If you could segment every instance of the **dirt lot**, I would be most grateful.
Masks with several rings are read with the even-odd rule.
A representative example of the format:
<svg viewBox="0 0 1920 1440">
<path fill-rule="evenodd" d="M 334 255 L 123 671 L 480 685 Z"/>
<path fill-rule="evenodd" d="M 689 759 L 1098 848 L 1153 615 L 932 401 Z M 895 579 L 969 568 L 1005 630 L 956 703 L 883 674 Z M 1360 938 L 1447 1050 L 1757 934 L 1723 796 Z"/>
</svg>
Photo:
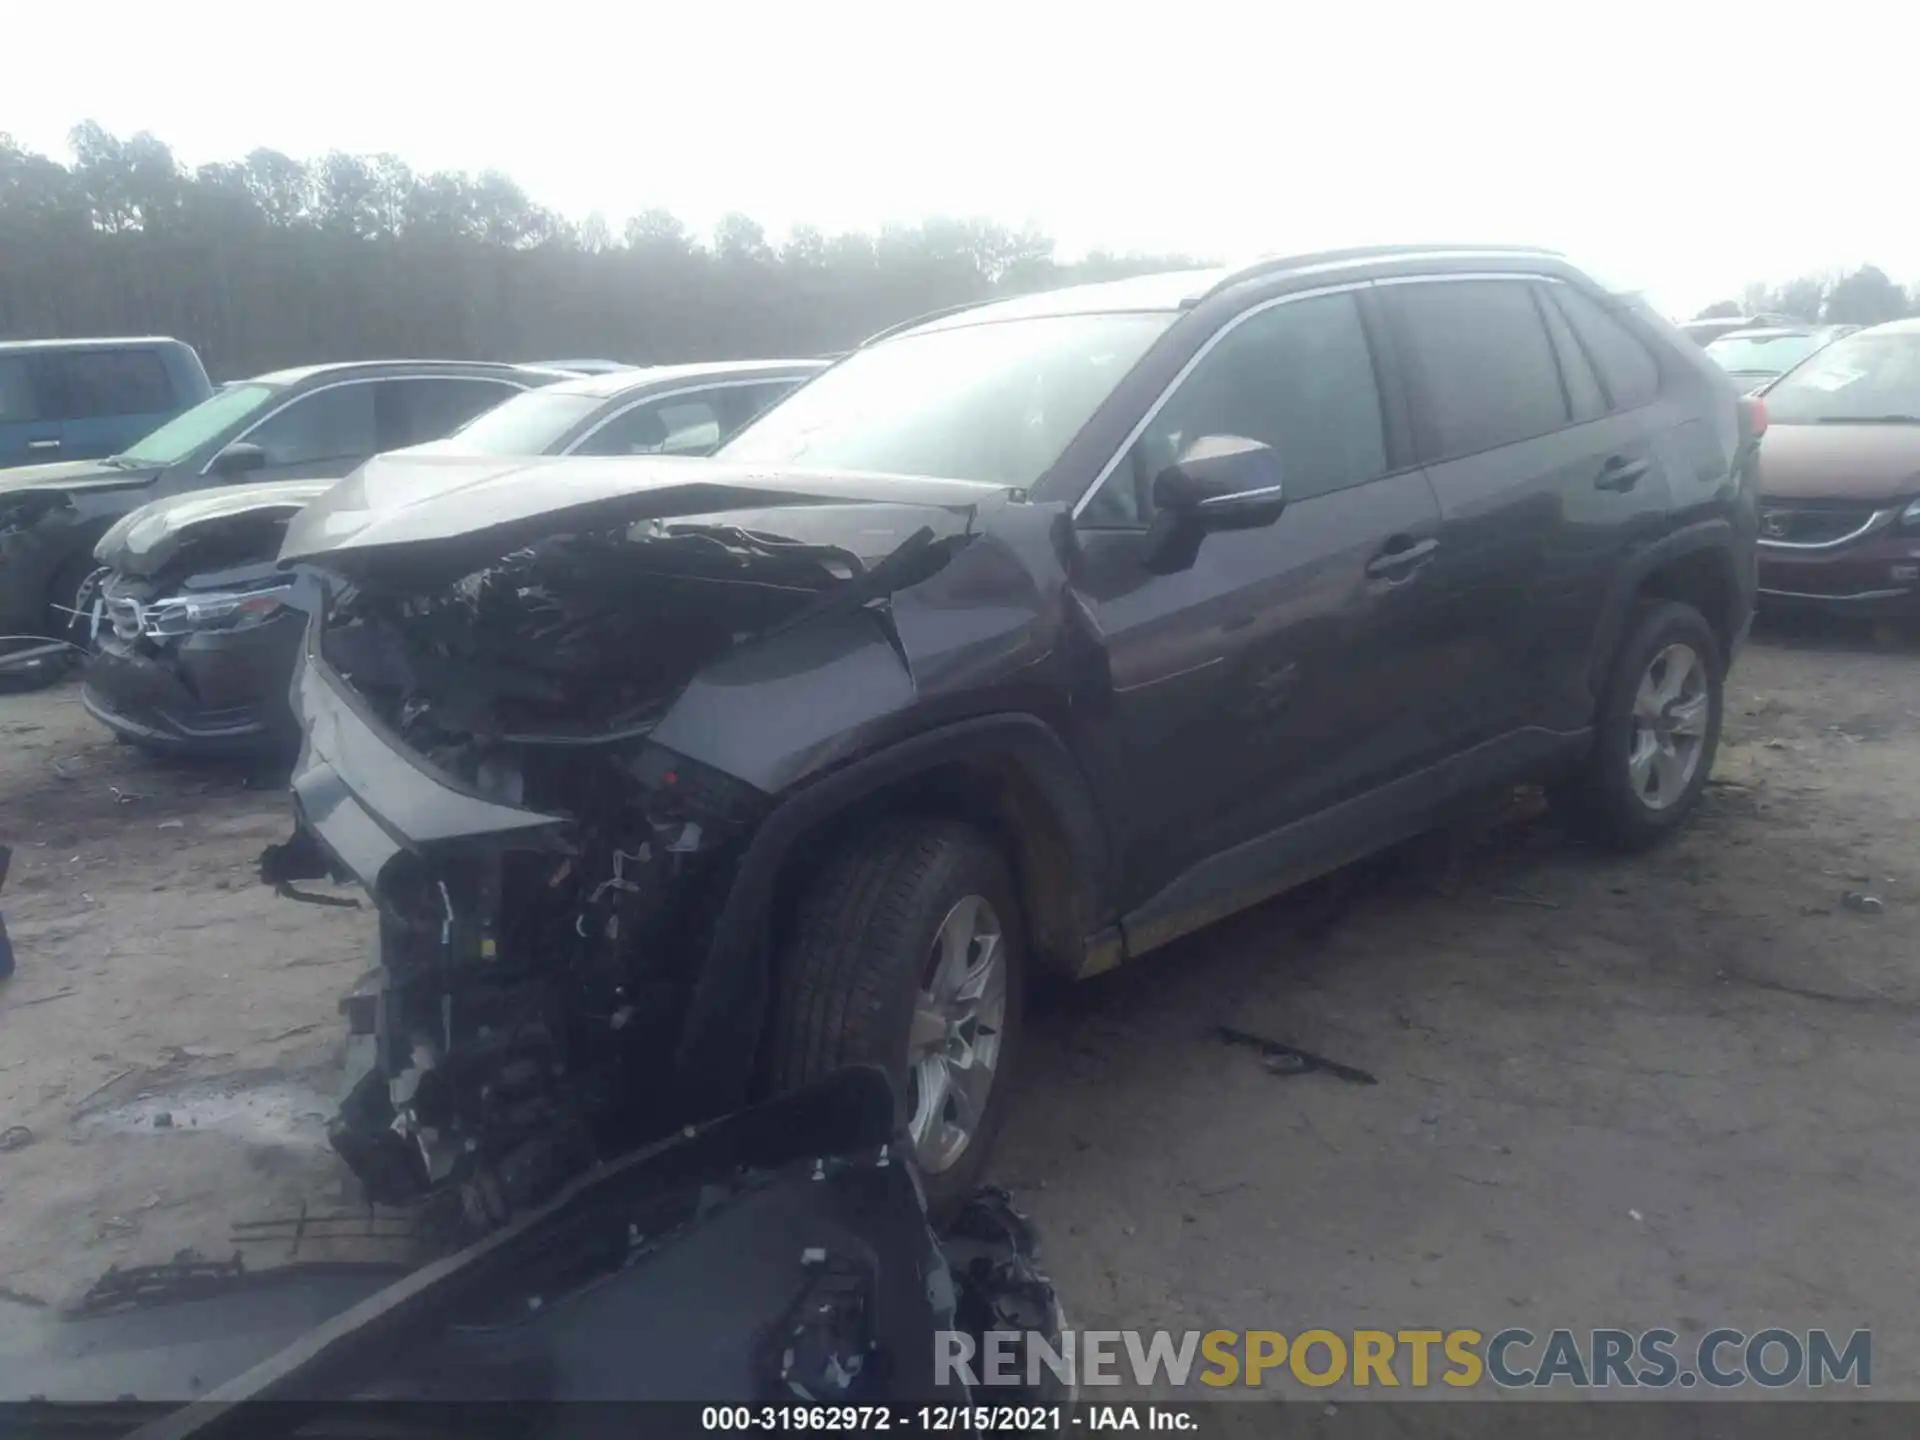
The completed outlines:
<svg viewBox="0 0 1920 1440">
<path fill-rule="evenodd" d="M 1729 692 L 1727 741 L 1699 824 L 1658 855 L 1627 862 L 1579 851 L 1542 820 L 1414 853 L 1248 915 L 1042 1008 L 998 1170 L 1034 1210 L 1076 1325 L 1105 1327 L 1530 1326 L 1873 1328 L 1875 1393 L 1920 1395 L 1920 1301 L 1912 1290 L 1919 967 L 1907 927 L 1920 904 L 1913 824 L 1920 798 L 1920 650 L 1844 635 L 1774 634 L 1746 651 Z M 234 1221 L 340 1204 L 342 1180 L 318 1141 L 337 1062 L 336 998 L 363 968 L 370 924 L 363 912 L 290 904 L 253 883 L 254 856 L 286 829 L 282 800 L 230 771 L 166 768 L 110 743 L 65 691 L 0 700 L 0 836 L 17 850 L 3 902 L 21 970 L 0 992 L 0 1127 L 26 1125 L 32 1142 L 0 1155 L 0 1310 L 62 1300 L 113 1262 L 163 1258 L 187 1243 L 224 1254 Z M 1225 1021 L 1371 1071 L 1378 1085 L 1273 1073 L 1211 1033 Z M 1849 890 L 1878 898 L 1881 914 L 1849 907 Z"/>
</svg>

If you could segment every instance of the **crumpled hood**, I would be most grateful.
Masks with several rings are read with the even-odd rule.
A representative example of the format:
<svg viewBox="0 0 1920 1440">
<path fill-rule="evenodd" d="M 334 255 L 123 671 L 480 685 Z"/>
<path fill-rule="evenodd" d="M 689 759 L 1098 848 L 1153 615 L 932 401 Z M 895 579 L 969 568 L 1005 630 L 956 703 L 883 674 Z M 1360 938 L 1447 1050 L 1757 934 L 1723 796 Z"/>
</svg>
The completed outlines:
<svg viewBox="0 0 1920 1440">
<path fill-rule="evenodd" d="M 126 470 L 89 460 L 13 467 L 0 469 L 0 496 L 22 491 L 41 490 L 109 490 L 138 488 L 151 483 L 160 471 L 152 468 Z"/>
<path fill-rule="evenodd" d="M 1766 432 L 1759 451 L 1760 492 L 1766 499 L 1849 499 L 1875 503 L 1920 494 L 1920 424 L 1773 424 Z"/>
<path fill-rule="evenodd" d="M 95 548 L 95 560 L 122 574 L 147 577 L 171 563 L 185 545 L 223 530 L 262 536 L 260 561 L 272 561 L 280 537 L 279 526 L 338 482 L 331 480 L 298 480 L 209 489 L 167 497 L 136 509 L 112 525 Z"/>
<path fill-rule="evenodd" d="M 289 525 L 280 563 L 314 562 L 346 573 L 361 573 L 404 554 L 409 565 L 430 559 L 432 567 L 459 571 L 481 565 L 521 543 L 576 526 L 611 525 L 653 518 L 715 516 L 722 512 L 844 503 L 917 506 L 962 512 L 1008 492 L 1006 487 L 975 482 L 822 471 L 771 471 L 700 458 L 638 457 L 515 458 L 397 455 L 376 456 L 309 506 Z"/>
</svg>

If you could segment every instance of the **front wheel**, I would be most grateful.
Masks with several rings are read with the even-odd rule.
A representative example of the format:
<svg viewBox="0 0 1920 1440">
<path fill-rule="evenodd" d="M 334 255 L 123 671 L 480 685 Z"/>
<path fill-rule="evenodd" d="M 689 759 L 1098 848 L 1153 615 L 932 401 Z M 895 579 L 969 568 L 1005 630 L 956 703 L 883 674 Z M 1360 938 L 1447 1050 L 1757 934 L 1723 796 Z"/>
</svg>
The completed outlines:
<svg viewBox="0 0 1920 1440">
<path fill-rule="evenodd" d="M 831 856 L 805 892 L 779 955 L 770 1053 L 772 1082 L 781 1090 L 796 1089 L 849 1064 L 876 1063 L 893 1078 L 902 1122 L 933 1213 L 948 1214 L 976 1187 L 1005 1111 L 1022 1014 L 1023 936 L 1017 893 L 1005 862 L 988 838 L 970 827 L 946 821 L 895 821 L 878 825 Z"/>
<path fill-rule="evenodd" d="M 49 687 L 70 675 L 86 657 L 91 639 L 90 617 L 83 613 L 83 602 L 91 591 L 87 583 L 94 571 L 89 556 L 69 558 L 56 572 L 48 590 L 40 635 L 22 638 L 41 645 L 61 645 L 61 650 L 10 669 L 0 669 L 0 694 L 31 692 Z"/>
<path fill-rule="evenodd" d="M 1644 602 L 1635 612 L 1602 694 L 1594 746 L 1582 769 L 1554 791 L 1555 806 L 1596 839 L 1623 850 L 1644 849 L 1680 829 L 1697 806 L 1713 764 L 1721 731 L 1725 664 L 1714 630 L 1697 610 L 1677 601 Z"/>
</svg>

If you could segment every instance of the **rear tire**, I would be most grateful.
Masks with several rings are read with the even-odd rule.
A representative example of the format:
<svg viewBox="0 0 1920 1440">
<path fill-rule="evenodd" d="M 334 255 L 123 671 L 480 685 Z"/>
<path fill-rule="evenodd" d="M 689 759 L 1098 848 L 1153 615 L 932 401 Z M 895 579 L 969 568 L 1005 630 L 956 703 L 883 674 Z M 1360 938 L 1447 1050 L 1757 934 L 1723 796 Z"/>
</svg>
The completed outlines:
<svg viewBox="0 0 1920 1440">
<path fill-rule="evenodd" d="M 1551 793 L 1554 809 L 1588 837 L 1617 850 L 1639 851 L 1659 842 L 1683 827 L 1697 807 L 1714 762 L 1721 731 L 1725 662 L 1715 633 L 1700 612 L 1678 601 L 1647 601 L 1637 606 L 1601 695 L 1594 744 L 1581 769 L 1555 786 Z"/>
<path fill-rule="evenodd" d="M 985 835 L 953 821 L 886 821 L 832 854 L 801 897 L 778 958 L 768 1070 L 776 1090 L 796 1089 L 847 1065 L 879 1065 L 894 1083 L 901 1122 L 909 1136 L 930 1209 L 937 1219 L 950 1215 L 978 1184 L 1006 1109 L 1022 1019 L 1024 936 L 1017 892 L 1005 861 Z"/>
</svg>

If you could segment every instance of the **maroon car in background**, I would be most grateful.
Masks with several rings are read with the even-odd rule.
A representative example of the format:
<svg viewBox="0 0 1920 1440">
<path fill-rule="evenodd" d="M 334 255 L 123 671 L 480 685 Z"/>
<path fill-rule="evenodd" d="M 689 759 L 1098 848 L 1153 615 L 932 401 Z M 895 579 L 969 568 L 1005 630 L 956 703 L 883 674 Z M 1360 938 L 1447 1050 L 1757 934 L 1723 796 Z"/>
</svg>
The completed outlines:
<svg viewBox="0 0 1920 1440">
<path fill-rule="evenodd" d="M 1759 595 L 1767 605 L 1812 607 L 1862 614 L 1920 614 L 1920 318 L 1858 330 L 1819 351 L 1762 392 L 1769 427 L 1760 454 L 1761 517 Z"/>
</svg>

